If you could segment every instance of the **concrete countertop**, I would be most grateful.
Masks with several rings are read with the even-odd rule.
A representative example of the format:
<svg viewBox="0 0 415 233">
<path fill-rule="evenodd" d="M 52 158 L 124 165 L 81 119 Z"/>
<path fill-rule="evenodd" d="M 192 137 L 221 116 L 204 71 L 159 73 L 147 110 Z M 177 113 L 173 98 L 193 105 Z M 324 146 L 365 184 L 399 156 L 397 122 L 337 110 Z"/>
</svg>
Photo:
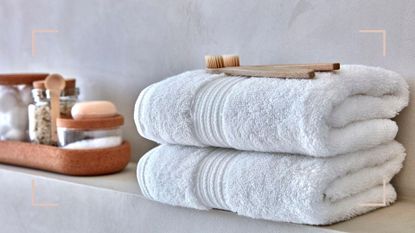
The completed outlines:
<svg viewBox="0 0 415 233">
<path fill-rule="evenodd" d="M 140 192 L 135 176 L 136 164 L 131 162 L 123 172 L 111 175 L 91 177 L 79 177 L 67 176 L 41 171 L 6 165 L 0 165 L 0 182 L 1 186 L 0 197 L 0 217 L 7 232 L 143 232 L 270 232 L 402 232 L 413 232 L 415 228 L 415 203 L 402 200 L 389 207 L 335 225 L 320 227 L 251 219 L 228 212 L 218 210 L 202 211 L 165 205 L 145 199 Z"/>
</svg>

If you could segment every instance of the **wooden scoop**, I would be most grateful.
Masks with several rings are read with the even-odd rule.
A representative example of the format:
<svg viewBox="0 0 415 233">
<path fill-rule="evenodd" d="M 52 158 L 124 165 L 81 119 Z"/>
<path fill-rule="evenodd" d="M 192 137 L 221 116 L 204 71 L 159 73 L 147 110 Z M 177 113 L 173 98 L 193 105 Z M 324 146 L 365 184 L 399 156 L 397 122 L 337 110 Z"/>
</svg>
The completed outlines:
<svg viewBox="0 0 415 233">
<path fill-rule="evenodd" d="M 51 139 L 53 143 L 57 142 L 57 130 L 56 121 L 60 114 L 60 95 L 66 84 L 64 79 L 61 75 L 57 74 L 51 74 L 46 78 L 45 82 L 45 86 L 47 90 L 49 90 L 50 94 L 51 108 Z"/>
</svg>

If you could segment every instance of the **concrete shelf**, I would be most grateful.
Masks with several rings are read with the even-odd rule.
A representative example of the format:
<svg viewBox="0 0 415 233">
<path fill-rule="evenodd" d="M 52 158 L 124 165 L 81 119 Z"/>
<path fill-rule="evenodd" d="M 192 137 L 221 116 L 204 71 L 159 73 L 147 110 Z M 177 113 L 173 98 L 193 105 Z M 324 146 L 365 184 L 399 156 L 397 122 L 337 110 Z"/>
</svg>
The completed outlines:
<svg viewBox="0 0 415 233">
<path fill-rule="evenodd" d="M 2 232 L 119 232 L 236 232 L 259 232 L 263 233 L 272 232 L 337 232 L 412 232 L 415 228 L 415 204 L 408 201 L 400 201 L 390 207 L 379 210 L 346 222 L 324 227 L 318 227 L 250 219 L 228 212 L 218 210 L 202 211 L 165 205 L 148 200 L 143 197 L 138 187 L 135 174 L 136 164 L 131 162 L 123 172 L 111 175 L 91 177 L 74 177 L 6 165 L 0 165 L 0 217 L 2 224 Z"/>
</svg>

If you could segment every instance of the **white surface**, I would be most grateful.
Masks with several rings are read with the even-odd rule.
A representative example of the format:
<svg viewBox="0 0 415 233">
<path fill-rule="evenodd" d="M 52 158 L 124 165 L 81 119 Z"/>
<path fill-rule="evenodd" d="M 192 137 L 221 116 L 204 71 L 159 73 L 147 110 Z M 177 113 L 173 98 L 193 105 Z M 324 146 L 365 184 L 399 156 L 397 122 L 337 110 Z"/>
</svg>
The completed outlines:
<svg viewBox="0 0 415 233">
<path fill-rule="evenodd" d="M 321 228 L 309 226 L 252 219 L 236 215 L 232 213 L 218 210 L 200 211 L 184 208 L 168 206 L 144 199 L 138 189 L 135 176 L 135 164 L 131 164 L 121 173 L 112 175 L 95 177 L 71 177 L 5 165 L 0 165 L 0 214 L 1 232 L 21 233 L 68 232 L 98 232 L 103 233 L 138 232 L 164 233 L 169 232 L 192 233 L 237 233 L 250 232 L 273 233 L 309 233 L 340 232 L 391 233 L 389 232 L 412 233 L 415 226 L 415 204 L 403 201 L 398 202 L 390 207 L 381 209 L 345 222 Z M 35 182 L 35 202 L 32 206 L 32 182 Z M 42 207 L 42 204 L 53 204 L 54 207 Z"/>
<path fill-rule="evenodd" d="M 262 233 L 289 232 L 322 232 L 311 227 L 284 223 L 279 223 L 256 220 L 240 217 L 228 212 L 218 211 L 203 212 L 182 208 L 171 207 L 147 200 L 139 192 L 135 176 L 135 164 L 130 164 L 126 170 L 121 173 L 113 175 L 96 177 L 71 177 L 59 175 L 22 168 L 0 165 L 0 184 L 2 188 L 0 195 L 0 212 L 1 232 L 23 233 L 28 232 L 33 233 L 56 232 L 62 233 L 69 232 L 98 232 L 102 233 L 123 232 L 149 232 L 153 233 L 178 232 L 187 232 L 212 233 L 217 232 L 240 233 L 242 229 L 247 232 L 258 231 Z M 32 182 L 36 183 L 34 192 L 32 188 Z M 33 192 L 35 195 L 35 202 L 32 203 Z M 48 207 L 44 204 L 54 205 Z M 323 232 L 333 232 L 327 230 Z"/>
<path fill-rule="evenodd" d="M 288 63 L 337 61 L 344 63 L 375 65 L 398 71 L 408 78 L 415 78 L 415 31 L 414 0 L 408 0 L 296 0 L 292 1 L 276 0 L 253 1 L 249 0 L 177 0 L 173 1 L 153 0 L 87 0 L 58 1 L 42 0 L 2 0 L 0 4 L 0 68 L 1 72 L 24 71 L 53 71 L 78 78 L 83 98 L 89 100 L 106 99 L 114 102 L 126 118 L 125 137 L 133 144 L 135 161 L 153 144 L 141 139 L 134 128 L 132 107 L 140 91 L 149 84 L 186 70 L 204 67 L 204 54 L 240 54 L 242 64 Z M 56 29 L 58 33 L 40 33 L 36 35 L 36 54 L 31 56 L 31 34 L 33 29 Z M 360 33 L 361 29 L 384 29 L 387 33 L 387 55 L 383 57 L 382 33 Z"/>
</svg>

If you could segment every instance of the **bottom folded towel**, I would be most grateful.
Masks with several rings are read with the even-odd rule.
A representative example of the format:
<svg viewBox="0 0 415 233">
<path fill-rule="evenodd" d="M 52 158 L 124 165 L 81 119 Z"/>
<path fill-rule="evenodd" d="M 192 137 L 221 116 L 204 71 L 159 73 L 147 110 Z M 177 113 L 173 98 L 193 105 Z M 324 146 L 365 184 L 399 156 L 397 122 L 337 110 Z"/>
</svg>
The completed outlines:
<svg viewBox="0 0 415 233">
<path fill-rule="evenodd" d="M 148 152 L 138 163 L 137 174 L 140 187 L 143 193 L 147 198 L 171 205 L 203 209 L 217 208 L 236 212 L 241 215 L 256 218 L 279 221 L 320 225 L 329 224 L 348 219 L 380 207 L 384 204 L 388 205 L 396 199 L 395 189 L 388 182 L 401 169 L 405 154 L 404 148 L 397 141 L 393 141 L 369 150 L 327 158 L 319 158 L 297 155 L 240 151 L 217 148 L 201 148 L 171 145 L 161 145 Z"/>
</svg>

